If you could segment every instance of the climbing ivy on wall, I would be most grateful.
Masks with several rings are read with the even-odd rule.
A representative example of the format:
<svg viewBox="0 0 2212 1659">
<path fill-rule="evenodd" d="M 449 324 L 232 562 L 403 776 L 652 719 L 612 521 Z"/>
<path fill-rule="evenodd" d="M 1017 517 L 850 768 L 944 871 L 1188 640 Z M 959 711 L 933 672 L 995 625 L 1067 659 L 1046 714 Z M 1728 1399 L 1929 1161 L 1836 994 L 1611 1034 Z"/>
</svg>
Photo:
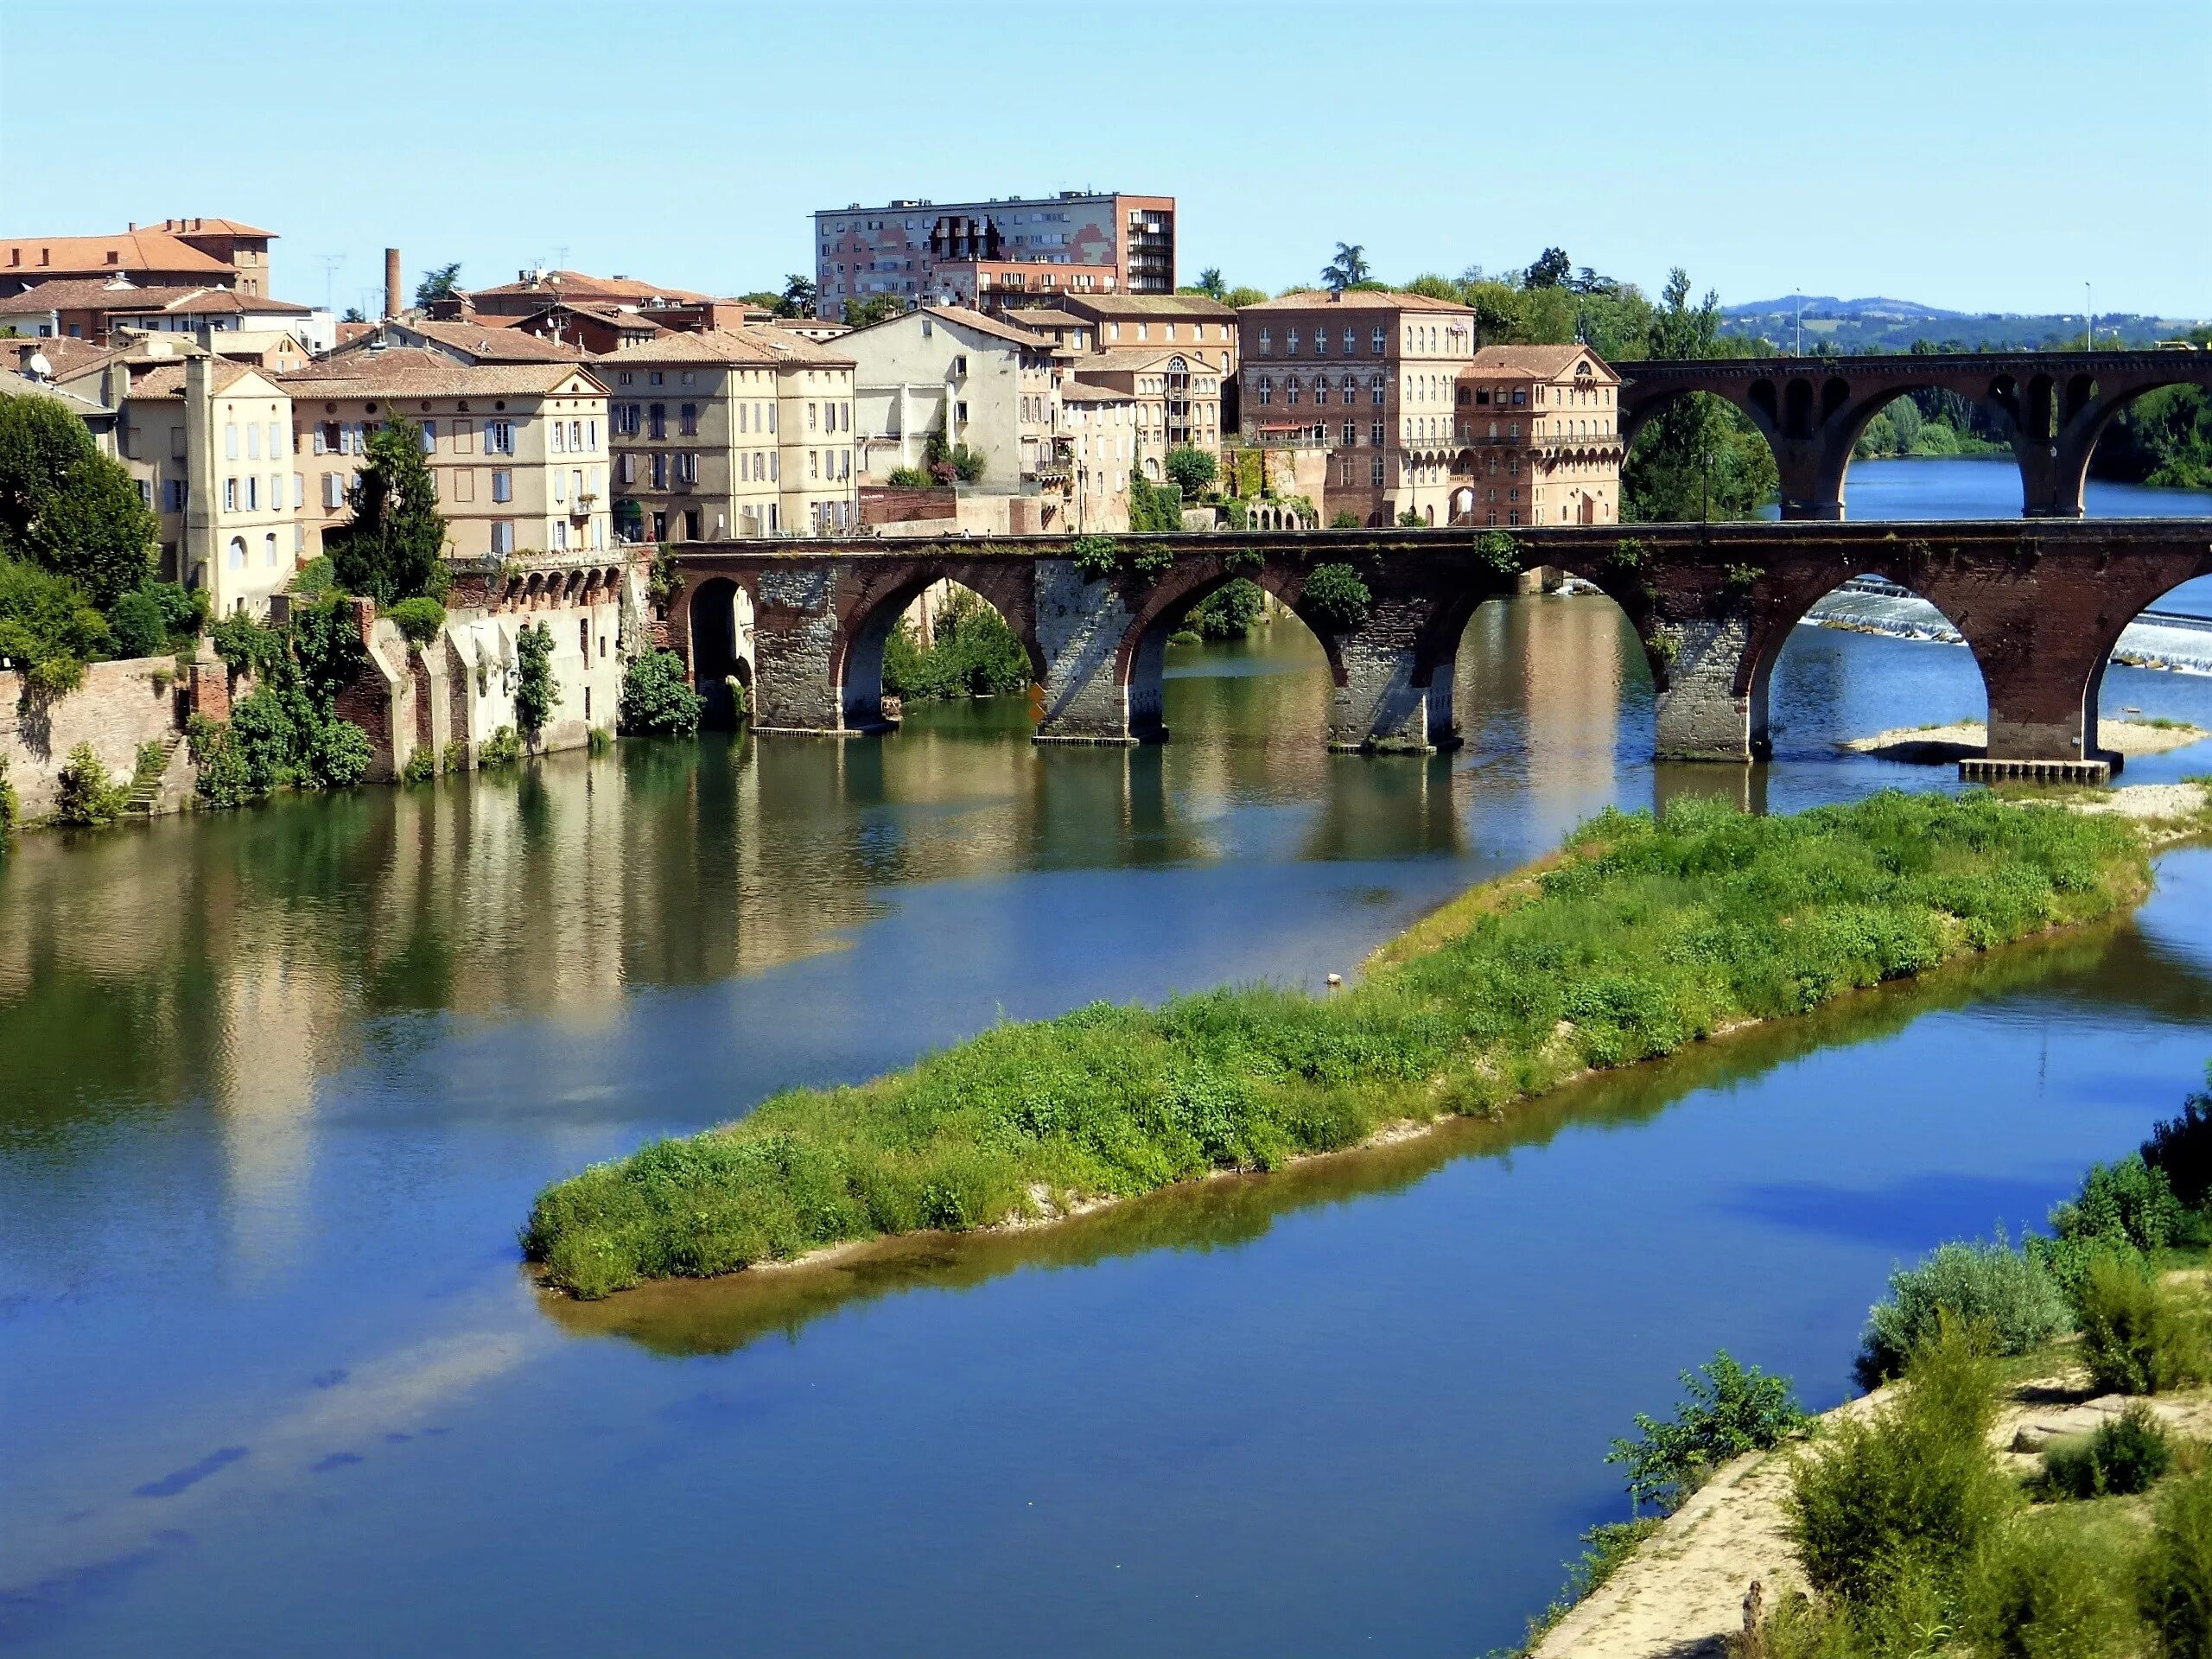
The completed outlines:
<svg viewBox="0 0 2212 1659">
<path fill-rule="evenodd" d="M 562 694 L 553 682 L 550 664 L 553 638 L 549 626 L 543 623 L 524 626 L 518 636 L 516 646 L 518 666 L 518 682 L 515 697 L 516 720 L 525 740 L 534 747 Z"/>
</svg>

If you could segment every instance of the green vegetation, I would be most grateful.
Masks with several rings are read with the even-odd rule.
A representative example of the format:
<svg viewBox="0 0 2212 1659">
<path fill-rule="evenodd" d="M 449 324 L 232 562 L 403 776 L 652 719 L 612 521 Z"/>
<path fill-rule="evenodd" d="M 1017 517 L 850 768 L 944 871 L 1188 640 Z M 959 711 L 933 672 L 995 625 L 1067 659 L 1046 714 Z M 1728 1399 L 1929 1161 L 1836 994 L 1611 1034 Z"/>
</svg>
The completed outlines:
<svg viewBox="0 0 2212 1659">
<path fill-rule="evenodd" d="M 1661 817 L 1606 812 L 1575 832 L 1555 866 L 1476 890 L 1406 934 L 1357 988 L 1325 1000 L 1262 985 L 1176 998 L 1156 1008 L 1093 1005 L 1050 1021 L 1002 1025 L 861 1087 L 785 1091 L 727 1128 L 655 1144 L 547 1189 L 522 1236 L 551 1283 L 594 1297 L 654 1276 L 715 1274 L 880 1233 L 980 1226 L 1058 1213 L 1080 1199 L 1134 1194 L 1221 1168 L 1271 1169 L 1291 1157 L 1353 1146 L 1387 1123 L 1493 1112 L 1582 1072 L 1661 1056 L 1741 1021 L 1807 1011 L 1847 990 L 1929 970 L 1947 959 L 2116 910 L 2139 898 L 2149 880 L 2142 842 L 2124 823 L 1975 793 L 1959 798 L 1893 794 L 1785 817 L 1749 817 L 1713 803 L 1680 803 Z"/>
<path fill-rule="evenodd" d="M 20 798 L 9 776 L 10 760 L 5 754 L 0 754 L 0 850 L 4 850 L 6 844 L 21 821 L 21 804 Z"/>
<path fill-rule="evenodd" d="M 1941 456 L 2010 454 L 2010 444 L 1988 427 L 1988 417 L 1958 395 L 1930 391 L 1902 395 L 1876 415 L 1863 430 L 1853 450 L 1858 458 L 1885 456 Z"/>
<path fill-rule="evenodd" d="M 438 601 L 427 595 L 418 595 L 401 601 L 391 607 L 386 613 L 410 645 L 419 649 L 432 644 L 445 624 L 447 613 L 444 606 Z"/>
<path fill-rule="evenodd" d="M 1748 518 L 1778 489 L 1778 474 L 1770 448 L 1745 415 L 1724 400 L 1702 393 L 1671 399 L 1644 424 L 1626 459 L 1622 474 L 1623 518 L 1638 521 Z M 1717 294 L 1708 291 L 1698 306 L 1690 306 L 1688 274 L 1678 268 L 1670 274 L 1660 308 L 1650 316 L 1644 350 L 1630 355 L 1658 358 L 1727 357 L 1748 347 L 1748 342 L 1725 341 L 1720 334 Z"/>
<path fill-rule="evenodd" d="M 936 615 L 931 642 L 923 645 L 908 620 L 902 619 L 886 643 L 882 674 L 883 689 L 905 697 L 926 700 L 1025 692 L 1032 681 L 1032 664 L 1020 638 L 997 612 L 969 590 L 956 587 Z"/>
<path fill-rule="evenodd" d="M 448 580 L 443 561 L 447 524 L 438 509 L 435 482 L 424 458 L 421 429 L 396 416 L 367 435 L 366 457 L 348 493 L 353 520 L 326 537 L 335 579 L 344 591 L 373 599 L 383 610 L 419 595 L 442 596 Z"/>
<path fill-rule="evenodd" d="M 523 753 L 522 741 L 512 725 L 503 725 L 479 746 L 479 769 L 487 769 L 513 765 L 521 760 Z"/>
<path fill-rule="evenodd" d="M 1674 1513 L 1721 1465 L 1746 1452 L 1768 1449 L 1803 1428 L 1809 1421 L 1797 1404 L 1789 1380 L 1744 1367 L 1724 1350 L 1698 1371 L 1680 1374 L 1686 1395 L 1669 1422 L 1637 1414 L 1637 1440 L 1616 1440 L 1606 1460 L 1627 1465 L 1627 1489 L 1634 1505 L 1656 1504 L 1662 1515 Z"/>
<path fill-rule="evenodd" d="M 2111 1496 L 2129 1496 L 2146 1491 L 2170 1471 L 2174 1462 L 2173 1444 L 2158 1419 L 2142 1400 L 2133 1400 L 2120 1416 L 2105 1421 L 2088 1436 L 2056 1441 L 2044 1450 L 2041 1478 L 2044 1490 L 2049 1496 L 2080 1500 Z"/>
<path fill-rule="evenodd" d="M 1523 562 L 1520 548 L 1515 538 L 1505 531 L 1486 530 L 1474 538 L 1474 550 L 1477 559 L 1498 575 L 1508 578 L 1517 577 L 1522 572 Z"/>
<path fill-rule="evenodd" d="M 1357 514 L 1348 510 L 1340 510 L 1332 517 L 1329 526 L 1332 529 L 1360 529 L 1362 522 Z"/>
<path fill-rule="evenodd" d="M 460 292 L 458 282 L 461 263 L 456 261 L 424 270 L 415 291 L 415 305 L 426 308 L 436 302 L 454 297 Z"/>
<path fill-rule="evenodd" d="M 2201 387 L 2183 386 L 2155 390 L 2121 410 L 2091 455 L 2091 471 L 2099 476 L 2159 486 L 2212 490 L 2212 397 Z M 2184 336 L 2201 347 L 2212 344 L 2212 327 L 2199 324 Z"/>
<path fill-rule="evenodd" d="M 56 790 L 52 818 L 56 823 L 67 826 L 97 827 L 111 823 L 120 815 L 129 788 L 111 780 L 105 766 L 88 741 L 75 745 L 56 777 Z"/>
<path fill-rule="evenodd" d="M 1183 626 L 1198 639 L 1239 639 L 1246 638 L 1264 615 L 1265 594 L 1257 584 L 1247 578 L 1236 577 L 1205 598 L 1187 614 Z"/>
<path fill-rule="evenodd" d="M 937 480 L 923 467 L 911 466 L 903 466 L 892 469 L 887 482 L 893 487 L 911 489 L 935 487 Z"/>
<path fill-rule="evenodd" d="M 1897 1268 L 1889 1278 L 1889 1299 L 1872 1310 L 1858 1364 L 1860 1380 L 1869 1387 L 1901 1374 L 1910 1352 L 1935 1336 L 1944 1316 L 1967 1319 L 1984 1326 L 1995 1354 L 2020 1355 L 2045 1345 L 2073 1325 L 2064 1291 L 2038 1256 L 2010 1246 L 2001 1230 L 1993 1243 L 1946 1242 L 1911 1268 Z"/>
<path fill-rule="evenodd" d="M 400 770 L 400 780 L 410 786 L 431 782 L 437 775 L 437 757 L 431 747 L 426 744 L 416 747 Z"/>
<path fill-rule="evenodd" d="M 1186 445 L 1172 448 L 1166 458 L 1165 469 L 1170 480 L 1177 486 L 1184 499 L 1194 499 L 1215 485 L 1218 474 L 1217 463 L 1211 453 Z"/>
<path fill-rule="evenodd" d="M 855 329 L 868 327 L 901 315 L 906 308 L 904 301 L 898 296 L 886 294 L 861 298 L 850 298 L 842 302 L 844 321 Z"/>
<path fill-rule="evenodd" d="M 361 781 L 373 756 L 367 734 L 336 715 L 336 696 L 353 680 L 366 659 L 349 608 L 341 596 L 333 595 L 316 605 L 295 605 L 289 625 L 272 628 L 240 615 L 225 619 L 211 631 L 216 651 L 234 673 L 251 673 L 258 683 L 251 695 L 234 703 L 227 723 L 194 715 L 188 724 L 188 738 L 199 773 L 196 788 L 204 804 L 219 808 L 238 807 L 280 788 L 343 788 Z"/>
<path fill-rule="evenodd" d="M 100 452 L 83 423 L 58 399 L 39 395 L 0 399 L 0 552 L 70 580 L 103 612 L 149 580 L 157 522 L 124 465 Z"/>
<path fill-rule="evenodd" d="M 66 692 L 81 683 L 86 663 L 108 656 L 113 640 L 107 621 L 77 583 L 28 562 L 0 556 L 0 660 L 23 671 L 32 689 L 49 694 Z"/>
<path fill-rule="evenodd" d="M 618 710 L 618 728 L 626 734 L 686 736 L 696 733 L 705 702 L 690 684 L 682 659 L 673 652 L 654 651 L 639 653 L 626 666 Z"/>
<path fill-rule="evenodd" d="M 553 681 L 549 664 L 553 645 L 550 626 L 541 622 L 534 626 L 525 624 L 517 634 L 518 683 L 514 698 L 516 720 L 526 745 L 534 747 L 562 695 Z"/>
<path fill-rule="evenodd" d="M 1132 533 L 1176 533 L 1183 530 L 1182 515 L 1185 499 L 1182 490 L 1175 484 L 1154 486 L 1133 471 L 1129 479 L 1129 528 Z"/>
<path fill-rule="evenodd" d="M 987 467 L 987 452 L 973 448 L 963 442 L 957 445 L 950 443 L 943 421 L 925 442 L 924 468 L 935 484 L 949 486 L 957 481 L 972 483 L 980 480 Z M 894 297 L 886 296 L 880 298 L 890 301 L 894 310 L 904 308 Z M 852 311 L 855 302 L 848 302 L 848 316 Z"/>
<path fill-rule="evenodd" d="M 1371 600 L 1371 593 L 1352 566 L 1341 562 L 1317 565 L 1309 575 L 1301 594 L 1302 610 L 1326 628 L 1339 632 L 1352 630 L 1366 620 Z"/>
</svg>

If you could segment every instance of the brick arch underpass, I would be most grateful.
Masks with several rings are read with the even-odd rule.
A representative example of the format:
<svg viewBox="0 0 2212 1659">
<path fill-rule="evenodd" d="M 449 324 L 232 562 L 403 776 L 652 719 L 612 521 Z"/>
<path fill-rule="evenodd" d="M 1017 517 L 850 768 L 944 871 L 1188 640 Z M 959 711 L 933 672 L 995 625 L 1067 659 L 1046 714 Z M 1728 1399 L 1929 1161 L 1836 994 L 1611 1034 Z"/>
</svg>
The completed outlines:
<svg viewBox="0 0 2212 1659">
<path fill-rule="evenodd" d="M 2023 487 L 2024 517 L 2080 518 L 2088 463 L 2099 438 L 2123 408 L 2148 391 L 2178 384 L 2212 388 L 2212 352 L 2190 350 L 1989 353 L 1900 353 L 1847 357 L 1633 361 L 1618 365 L 1625 380 L 1618 391 L 1621 435 L 1629 444 L 1657 410 L 1675 397 L 1701 392 L 1722 397 L 1745 413 L 1766 439 L 1777 460 L 1783 519 L 1841 520 L 1845 516 L 1845 487 L 1854 445 L 1872 416 L 1898 397 L 1923 389 L 1952 391 L 1991 414 L 2009 436 Z"/>
<path fill-rule="evenodd" d="M 1465 528 L 1203 533 L 1118 539 L 1166 553 L 1166 568 L 1147 576 L 1125 559 L 1112 575 L 1087 581 L 1073 564 L 1067 537 L 962 539 L 930 550 L 870 538 L 676 544 L 683 584 L 668 609 L 671 641 L 688 652 L 690 595 L 710 578 L 734 581 L 753 601 L 755 731 L 840 735 L 885 729 L 868 657 L 914 592 L 942 578 L 971 588 L 997 607 L 1025 644 L 1043 693 L 1038 741 L 1122 744 L 1160 740 L 1156 646 L 1190 607 L 1236 575 L 1249 575 L 1301 616 L 1327 652 L 1334 686 L 1324 740 L 1334 747 L 1420 752 L 1453 743 L 1451 661 L 1474 608 L 1516 583 L 1478 550 L 1478 533 Z M 2183 581 L 2212 573 L 2212 519 L 2038 520 L 1848 524 L 1834 521 L 1529 528 L 1514 532 L 1522 565 L 1557 567 L 1595 583 L 1618 602 L 1642 638 L 1656 687 L 1656 753 L 1662 758 L 1746 761 L 1762 752 L 1768 676 L 1790 631 L 1815 601 L 1855 575 L 1881 575 L 1923 595 L 1950 618 L 1976 656 L 1988 695 L 1991 759 L 2075 776 L 2098 759 L 2095 696 L 2113 640 L 2137 614 Z M 1302 599 L 1310 572 L 1325 562 L 1351 564 L 1371 595 L 1365 618 L 1351 628 L 1331 628 Z"/>
</svg>

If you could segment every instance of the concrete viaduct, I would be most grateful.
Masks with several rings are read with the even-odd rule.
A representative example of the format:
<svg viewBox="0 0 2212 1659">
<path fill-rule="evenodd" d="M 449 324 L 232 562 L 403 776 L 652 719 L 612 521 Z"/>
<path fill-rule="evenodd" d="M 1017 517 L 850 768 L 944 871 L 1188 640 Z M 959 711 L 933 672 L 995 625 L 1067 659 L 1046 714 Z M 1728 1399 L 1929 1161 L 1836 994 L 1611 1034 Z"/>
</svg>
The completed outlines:
<svg viewBox="0 0 2212 1659">
<path fill-rule="evenodd" d="M 1642 639 L 1656 687 L 1659 756 L 1744 762 L 1766 752 L 1768 679 L 1792 628 L 1816 601 L 1853 575 L 1877 574 L 1907 586 L 1942 609 L 1973 649 L 1988 693 L 1991 771 L 2061 778 L 2102 775 L 2096 700 L 2108 653 L 2130 620 L 2182 582 L 2212 573 L 2212 519 L 2167 520 L 1694 524 L 1530 529 L 1505 538 L 1462 529 L 1191 534 L 1113 538 L 1113 569 L 1087 578 L 1073 556 L 1087 549 L 1062 537 L 677 543 L 681 581 L 666 609 L 667 639 L 705 686 L 748 669 L 755 732 L 840 736 L 887 731 L 881 677 L 884 643 L 914 597 L 940 579 L 964 584 L 995 606 L 1027 647 L 1040 696 L 1037 741 L 1122 744 L 1163 740 L 1162 671 L 1166 639 L 1196 603 L 1237 575 L 1249 576 L 1300 617 L 1321 642 L 1334 684 L 1325 741 L 1343 750 L 1421 752 L 1457 744 L 1452 683 L 1461 634 L 1481 602 L 1514 592 L 1523 568 L 1554 566 L 1598 585 L 1618 604 Z M 1346 567 L 1368 592 L 1364 603 L 1344 605 Z M 741 669 L 737 640 L 749 624 L 753 660 Z"/>
<path fill-rule="evenodd" d="M 1854 446 L 1872 418 L 1899 395 L 1928 388 L 1954 392 L 1990 413 L 2009 437 L 2022 476 L 2024 517 L 2080 518 L 2088 459 L 2105 428 L 2126 404 L 2150 391 L 2173 384 L 2212 387 L 2212 352 L 2185 350 L 2094 352 L 1889 355 L 1630 362 L 1615 365 L 1626 380 L 1619 393 L 1621 433 L 1626 442 L 1669 399 L 1696 391 L 1720 397 L 1744 411 L 1766 438 L 1777 459 L 1784 519 L 1840 520 L 1845 517 L 1845 481 Z"/>
</svg>

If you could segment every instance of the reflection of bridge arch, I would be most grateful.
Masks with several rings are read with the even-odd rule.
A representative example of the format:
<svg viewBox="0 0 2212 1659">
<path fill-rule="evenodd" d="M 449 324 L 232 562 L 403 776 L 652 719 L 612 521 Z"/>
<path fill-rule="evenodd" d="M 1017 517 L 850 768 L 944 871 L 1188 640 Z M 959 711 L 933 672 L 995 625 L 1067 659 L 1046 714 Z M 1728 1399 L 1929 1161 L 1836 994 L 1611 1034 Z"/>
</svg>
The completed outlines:
<svg viewBox="0 0 2212 1659">
<path fill-rule="evenodd" d="M 1624 365 L 1619 404 L 1621 432 L 1630 444 L 1658 410 L 1675 398 L 1696 393 L 1719 397 L 1742 410 L 1770 444 L 1781 480 L 1782 517 L 1789 519 L 1839 519 L 1844 516 L 1844 484 L 1856 442 L 1873 415 L 1901 394 L 1923 389 L 1952 391 L 1986 410 L 2008 432 L 2022 483 L 2024 516 L 2081 518 L 2088 466 L 2097 441 L 2121 410 L 2147 391 L 2175 384 L 2212 387 L 2212 353 L 2111 351 L 2079 353 L 1911 353 L 1833 359 L 1763 359 L 1634 362 Z"/>
<path fill-rule="evenodd" d="M 1303 607 L 1306 570 L 1268 561 L 1255 569 L 1231 569 L 1216 560 L 1204 565 L 1175 569 L 1155 584 L 1131 616 L 1117 643 L 1113 667 L 1116 686 L 1125 704 L 1129 730 L 1143 741 L 1164 741 L 1167 736 L 1163 710 L 1165 653 L 1167 639 L 1199 604 L 1240 576 L 1251 581 L 1280 601 L 1313 635 L 1323 652 L 1334 686 L 1346 684 L 1346 673 L 1337 632 Z"/>
</svg>

